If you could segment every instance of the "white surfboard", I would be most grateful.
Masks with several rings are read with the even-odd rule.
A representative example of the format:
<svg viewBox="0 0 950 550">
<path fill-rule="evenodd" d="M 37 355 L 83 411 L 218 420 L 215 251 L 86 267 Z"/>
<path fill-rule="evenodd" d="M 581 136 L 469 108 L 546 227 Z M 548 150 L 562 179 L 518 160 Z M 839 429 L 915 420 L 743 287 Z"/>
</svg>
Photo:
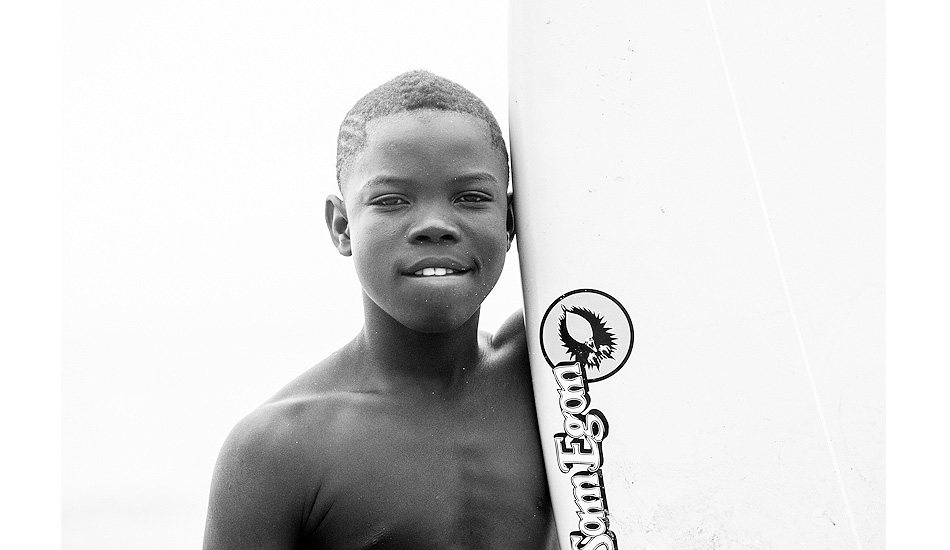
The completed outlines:
<svg viewBox="0 0 950 550">
<path fill-rule="evenodd" d="M 661 548 L 828 549 L 862 548 L 858 528 L 868 513 L 856 519 L 841 472 L 850 468 L 828 434 L 829 412 L 821 407 L 811 375 L 756 187 L 707 6 L 654 0 L 643 2 L 516 1 L 510 11 L 510 128 L 516 213 L 529 351 L 545 460 L 561 549 Z"/>
</svg>

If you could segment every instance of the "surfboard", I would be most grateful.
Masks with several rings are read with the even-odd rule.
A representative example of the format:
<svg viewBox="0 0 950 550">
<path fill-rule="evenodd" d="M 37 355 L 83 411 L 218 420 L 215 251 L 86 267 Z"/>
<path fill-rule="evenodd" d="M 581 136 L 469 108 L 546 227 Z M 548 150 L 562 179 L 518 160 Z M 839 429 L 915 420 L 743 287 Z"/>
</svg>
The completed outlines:
<svg viewBox="0 0 950 550">
<path fill-rule="evenodd" d="M 855 483 L 842 472 L 855 469 L 829 435 L 849 427 L 822 408 L 759 189 L 708 5 L 653 1 L 570 2 L 529 0 L 510 3 L 509 116 L 517 233 L 532 376 L 548 480 L 561 550 L 631 548 L 862 548 L 859 532 L 876 508 L 856 517 L 848 495 Z"/>
</svg>

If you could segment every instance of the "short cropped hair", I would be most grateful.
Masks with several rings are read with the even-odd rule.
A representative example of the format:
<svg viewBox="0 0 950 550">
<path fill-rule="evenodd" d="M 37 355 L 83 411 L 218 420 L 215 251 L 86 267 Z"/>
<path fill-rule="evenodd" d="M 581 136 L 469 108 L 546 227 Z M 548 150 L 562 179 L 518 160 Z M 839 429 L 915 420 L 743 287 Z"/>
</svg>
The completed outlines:
<svg viewBox="0 0 950 550">
<path fill-rule="evenodd" d="M 423 109 L 450 111 L 472 115 L 486 122 L 488 126 L 491 145 L 502 154 L 507 169 L 509 159 L 505 142 L 498 123 L 492 113 L 482 101 L 466 88 L 448 79 L 423 70 L 417 70 L 404 73 L 383 84 L 360 99 L 348 113 L 341 124 L 338 136 L 336 171 L 338 184 L 342 191 L 343 173 L 347 166 L 367 143 L 366 125 L 372 120 L 397 113 Z"/>
</svg>

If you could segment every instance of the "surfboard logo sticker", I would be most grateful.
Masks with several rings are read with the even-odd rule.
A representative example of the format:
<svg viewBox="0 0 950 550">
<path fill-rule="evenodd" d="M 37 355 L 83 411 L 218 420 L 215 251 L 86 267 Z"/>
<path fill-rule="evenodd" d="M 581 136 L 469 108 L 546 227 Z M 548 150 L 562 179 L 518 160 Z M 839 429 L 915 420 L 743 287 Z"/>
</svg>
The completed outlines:
<svg viewBox="0 0 950 550">
<path fill-rule="evenodd" d="M 576 528 L 568 533 L 572 550 L 614 550 L 618 547 L 615 533 L 610 528 L 610 515 L 602 470 L 605 459 L 602 444 L 609 432 L 609 425 L 605 414 L 594 407 L 589 392 L 589 383 L 605 379 L 616 373 L 628 361 L 633 345 L 633 326 L 626 309 L 608 293 L 594 289 L 578 289 L 563 295 L 553 302 L 543 316 L 540 329 L 542 351 L 556 382 L 560 412 L 563 418 L 562 431 L 553 435 L 554 455 L 560 472 L 568 476 L 574 497 L 575 512 L 577 516 Z"/>
<path fill-rule="evenodd" d="M 588 382 L 597 382 L 613 375 L 626 363 L 632 350 L 634 335 L 632 322 L 625 308 L 614 298 L 605 292 L 594 289 L 579 289 L 564 294 L 552 303 L 542 318 L 540 334 L 542 353 L 551 368 L 563 361 L 579 362 L 582 366 Z"/>
</svg>

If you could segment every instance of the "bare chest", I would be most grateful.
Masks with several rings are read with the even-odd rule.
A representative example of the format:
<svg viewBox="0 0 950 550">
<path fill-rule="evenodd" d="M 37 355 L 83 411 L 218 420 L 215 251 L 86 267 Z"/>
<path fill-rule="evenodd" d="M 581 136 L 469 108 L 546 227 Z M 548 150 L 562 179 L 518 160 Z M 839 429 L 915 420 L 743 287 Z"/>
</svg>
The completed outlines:
<svg viewBox="0 0 950 550">
<path fill-rule="evenodd" d="M 376 401 L 349 411 L 335 440 L 324 443 L 334 446 L 331 463 L 324 471 L 307 523 L 305 540 L 320 548 L 538 548 L 550 521 L 550 510 L 532 404 L 521 395 L 498 396 L 452 403 L 436 400 Z"/>
</svg>

